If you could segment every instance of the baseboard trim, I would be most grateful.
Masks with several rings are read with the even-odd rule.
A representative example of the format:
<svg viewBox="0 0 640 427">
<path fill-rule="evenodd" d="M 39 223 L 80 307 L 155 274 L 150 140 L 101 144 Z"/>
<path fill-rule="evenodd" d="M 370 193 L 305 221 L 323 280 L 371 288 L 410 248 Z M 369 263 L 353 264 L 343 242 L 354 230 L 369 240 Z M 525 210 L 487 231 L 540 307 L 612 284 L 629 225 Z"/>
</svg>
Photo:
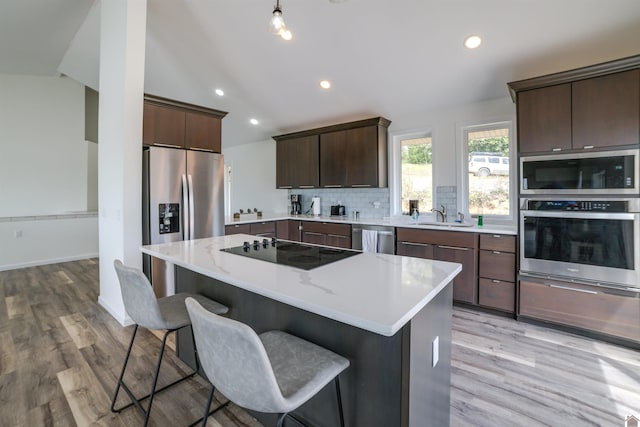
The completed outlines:
<svg viewBox="0 0 640 427">
<path fill-rule="evenodd" d="M 99 305 L 103 308 L 117 321 L 123 326 L 133 325 L 135 322 L 125 313 L 123 318 L 122 313 L 121 313 L 110 306 L 102 296 L 98 296 L 98 301 Z"/>
<path fill-rule="evenodd" d="M 77 261 L 92 258 L 97 258 L 99 255 L 98 251 L 97 253 L 83 254 L 66 257 L 50 259 L 42 260 L 38 260 L 15 264 L 4 265 L 0 265 L 0 271 L 5 271 L 24 268 L 67 262 Z"/>
</svg>

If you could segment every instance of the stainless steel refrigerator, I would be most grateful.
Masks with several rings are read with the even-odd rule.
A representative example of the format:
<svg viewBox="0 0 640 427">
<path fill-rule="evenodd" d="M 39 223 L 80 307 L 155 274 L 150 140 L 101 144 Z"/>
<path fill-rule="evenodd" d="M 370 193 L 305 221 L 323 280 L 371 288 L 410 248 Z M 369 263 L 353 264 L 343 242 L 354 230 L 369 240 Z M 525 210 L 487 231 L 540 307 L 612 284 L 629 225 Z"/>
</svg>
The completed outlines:
<svg viewBox="0 0 640 427">
<path fill-rule="evenodd" d="M 207 152 L 151 146 L 143 149 L 143 244 L 154 244 L 224 235 L 224 160 L 221 154 Z M 152 283 L 155 294 L 159 297 L 175 294 L 174 265 L 143 254 L 143 270 Z"/>
</svg>

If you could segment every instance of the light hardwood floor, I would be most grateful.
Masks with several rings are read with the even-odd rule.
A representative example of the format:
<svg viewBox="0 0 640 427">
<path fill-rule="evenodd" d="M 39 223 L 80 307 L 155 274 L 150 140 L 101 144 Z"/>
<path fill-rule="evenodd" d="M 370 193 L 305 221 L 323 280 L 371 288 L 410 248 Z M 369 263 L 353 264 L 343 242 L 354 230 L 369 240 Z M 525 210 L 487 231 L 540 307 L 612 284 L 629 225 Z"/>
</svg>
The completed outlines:
<svg viewBox="0 0 640 427">
<path fill-rule="evenodd" d="M 98 305 L 98 262 L 94 259 L 0 272 L 0 380 L 0 426 L 136 426 L 141 424 L 142 416 L 132 408 L 115 415 L 109 411 L 110 401 L 132 329 L 122 327 Z M 466 309 L 454 308 L 452 357 L 451 426 L 623 426 L 627 415 L 640 416 L 640 352 L 550 329 Z M 199 417 L 206 399 L 208 386 L 202 379 L 196 377 L 158 395 L 152 412 L 151 426 L 184 426 Z M 132 370 L 127 379 L 137 394 L 146 394 L 159 341 L 153 334 L 141 330 L 130 364 Z M 254 419 L 233 404 L 209 421 L 208 426 L 261 426 Z M 167 383 L 186 371 L 185 367 L 170 350 L 165 357 L 160 383 Z"/>
</svg>

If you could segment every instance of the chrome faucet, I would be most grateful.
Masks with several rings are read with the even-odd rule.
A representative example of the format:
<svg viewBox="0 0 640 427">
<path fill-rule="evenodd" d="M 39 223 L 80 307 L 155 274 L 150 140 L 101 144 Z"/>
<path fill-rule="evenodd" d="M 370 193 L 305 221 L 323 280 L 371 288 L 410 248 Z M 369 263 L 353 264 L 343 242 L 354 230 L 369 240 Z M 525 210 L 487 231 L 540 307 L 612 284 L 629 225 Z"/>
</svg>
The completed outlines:
<svg viewBox="0 0 640 427">
<path fill-rule="evenodd" d="M 432 212 L 436 212 L 436 217 L 437 219 L 439 215 L 442 219 L 442 222 L 446 222 L 447 218 L 447 214 L 446 209 L 444 205 L 441 205 L 441 210 L 435 209 L 436 208 L 431 209 Z"/>
</svg>

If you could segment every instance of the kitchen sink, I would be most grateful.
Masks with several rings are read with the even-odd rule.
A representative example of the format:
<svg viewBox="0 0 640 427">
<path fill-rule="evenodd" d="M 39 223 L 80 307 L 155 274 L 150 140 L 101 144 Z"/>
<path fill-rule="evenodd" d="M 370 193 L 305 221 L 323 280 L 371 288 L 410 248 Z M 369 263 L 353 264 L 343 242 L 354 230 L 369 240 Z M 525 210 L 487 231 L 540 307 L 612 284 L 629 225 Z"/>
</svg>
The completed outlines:
<svg viewBox="0 0 640 427">
<path fill-rule="evenodd" d="M 437 226 L 444 227 L 471 227 L 475 224 L 467 222 L 460 223 L 454 222 L 440 222 L 431 221 L 427 222 L 418 222 L 417 225 Z"/>
</svg>

